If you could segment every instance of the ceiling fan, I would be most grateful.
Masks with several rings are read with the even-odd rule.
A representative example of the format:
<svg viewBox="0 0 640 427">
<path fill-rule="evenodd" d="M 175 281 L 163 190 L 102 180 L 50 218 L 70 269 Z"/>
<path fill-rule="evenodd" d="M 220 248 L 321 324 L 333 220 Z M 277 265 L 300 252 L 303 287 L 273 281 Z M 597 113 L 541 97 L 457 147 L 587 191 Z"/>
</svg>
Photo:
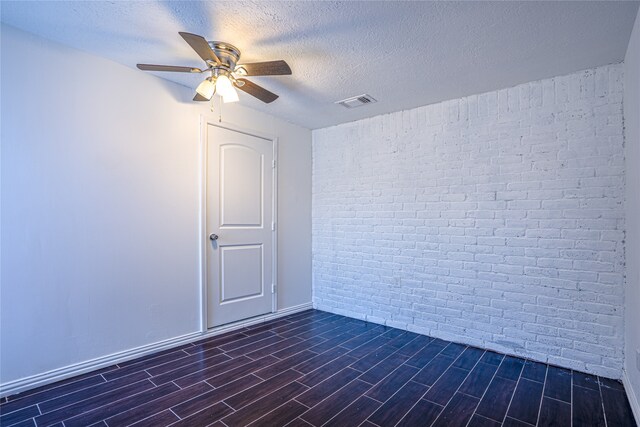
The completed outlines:
<svg viewBox="0 0 640 427">
<path fill-rule="evenodd" d="M 215 93 L 221 96 L 225 103 L 238 101 L 238 96 L 235 87 L 253 96 L 266 103 L 270 103 L 278 99 L 277 95 L 246 79 L 244 76 L 292 75 L 291 70 L 287 63 L 283 60 L 241 64 L 237 63 L 240 57 L 240 51 L 234 46 L 225 42 L 213 41 L 208 41 L 201 36 L 184 32 L 178 32 L 182 37 L 205 62 L 207 67 L 203 69 L 194 67 L 142 64 L 137 64 L 137 69 L 151 71 L 183 72 L 190 73 L 201 73 L 210 72 L 210 76 L 205 79 L 196 89 L 195 101 L 209 101 Z"/>
</svg>

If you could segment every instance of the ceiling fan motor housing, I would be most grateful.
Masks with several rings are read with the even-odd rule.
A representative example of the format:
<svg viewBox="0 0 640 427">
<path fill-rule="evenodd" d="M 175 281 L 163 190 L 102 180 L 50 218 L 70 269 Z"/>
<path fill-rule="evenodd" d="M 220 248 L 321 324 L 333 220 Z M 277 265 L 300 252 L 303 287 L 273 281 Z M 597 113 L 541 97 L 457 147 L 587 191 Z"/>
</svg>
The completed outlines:
<svg viewBox="0 0 640 427">
<path fill-rule="evenodd" d="M 234 46 L 228 43 L 217 41 L 208 41 L 209 45 L 221 62 L 221 66 L 212 61 L 211 62 L 207 61 L 210 66 L 217 67 L 221 67 L 226 68 L 228 72 L 233 72 L 240 57 L 240 50 Z"/>
</svg>

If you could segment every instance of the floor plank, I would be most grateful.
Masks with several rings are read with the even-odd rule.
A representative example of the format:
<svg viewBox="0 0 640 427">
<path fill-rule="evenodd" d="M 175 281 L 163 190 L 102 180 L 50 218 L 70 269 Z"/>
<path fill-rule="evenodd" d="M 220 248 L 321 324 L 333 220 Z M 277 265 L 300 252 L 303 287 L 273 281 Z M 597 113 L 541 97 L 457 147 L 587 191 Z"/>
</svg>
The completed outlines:
<svg viewBox="0 0 640 427">
<path fill-rule="evenodd" d="M 423 399 L 417 402 L 401 420 L 398 425 L 398 427 L 411 427 L 421 425 L 431 425 L 442 411 L 443 407 L 432 402 L 427 401 Z"/>
<path fill-rule="evenodd" d="M 599 390 L 595 390 L 577 386 L 573 386 L 573 403 L 572 407 L 573 411 L 572 417 L 573 425 L 579 426 L 581 425 L 597 427 L 600 426 L 605 426 L 603 406 Z"/>
<path fill-rule="evenodd" d="M 369 417 L 370 421 L 380 426 L 394 425 L 402 419 L 421 398 L 424 395 L 428 388 L 422 384 L 412 381 L 410 381 L 399 390 L 376 411 L 373 415 Z"/>
<path fill-rule="evenodd" d="M 518 384 L 508 411 L 508 416 L 515 419 L 534 425 L 536 425 L 543 391 L 543 384 L 538 382 L 522 378 L 521 378 Z"/>
<path fill-rule="evenodd" d="M 441 414 L 433 425 L 435 427 L 459 427 L 466 426 L 473 414 L 474 410 L 478 404 L 478 399 L 470 396 L 464 395 L 460 393 L 456 393 L 455 395 L 444 409 Z"/>
</svg>

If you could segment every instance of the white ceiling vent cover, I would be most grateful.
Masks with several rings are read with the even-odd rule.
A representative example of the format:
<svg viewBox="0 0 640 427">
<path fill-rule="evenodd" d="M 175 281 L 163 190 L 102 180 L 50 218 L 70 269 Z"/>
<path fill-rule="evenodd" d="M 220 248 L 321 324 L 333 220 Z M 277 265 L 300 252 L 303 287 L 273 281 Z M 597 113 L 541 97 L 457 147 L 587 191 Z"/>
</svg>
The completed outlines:
<svg viewBox="0 0 640 427">
<path fill-rule="evenodd" d="M 377 102 L 373 97 L 367 94 L 364 94 L 352 97 L 336 102 L 338 104 L 350 109 Z"/>
</svg>

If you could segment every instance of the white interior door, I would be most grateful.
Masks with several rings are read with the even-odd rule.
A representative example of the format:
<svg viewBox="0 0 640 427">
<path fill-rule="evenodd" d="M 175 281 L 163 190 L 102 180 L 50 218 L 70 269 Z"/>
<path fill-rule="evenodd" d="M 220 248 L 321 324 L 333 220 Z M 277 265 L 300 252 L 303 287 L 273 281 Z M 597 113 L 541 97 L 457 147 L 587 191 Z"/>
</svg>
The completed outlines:
<svg viewBox="0 0 640 427">
<path fill-rule="evenodd" d="M 206 228 L 207 232 L 206 260 L 208 328 L 268 313 L 273 311 L 273 228 L 273 184 L 274 180 L 273 141 L 206 123 L 207 158 L 206 179 Z"/>
</svg>

